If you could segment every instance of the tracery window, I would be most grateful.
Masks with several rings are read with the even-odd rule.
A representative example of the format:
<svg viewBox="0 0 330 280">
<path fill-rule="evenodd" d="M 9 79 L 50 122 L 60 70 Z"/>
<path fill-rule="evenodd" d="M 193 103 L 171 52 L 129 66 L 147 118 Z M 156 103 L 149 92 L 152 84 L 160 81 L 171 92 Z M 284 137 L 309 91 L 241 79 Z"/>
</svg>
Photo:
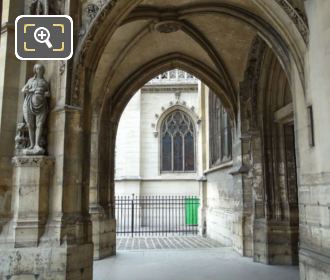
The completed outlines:
<svg viewBox="0 0 330 280">
<path fill-rule="evenodd" d="M 190 172 L 195 171 L 195 130 L 193 122 L 191 118 L 187 114 L 180 110 L 175 110 L 166 117 L 161 126 L 161 172 Z"/>
<path fill-rule="evenodd" d="M 232 159 L 232 142 L 231 125 L 229 116 L 225 109 L 220 100 L 214 93 L 210 92 L 209 103 L 209 117 L 210 123 L 209 127 L 210 155 L 210 167 L 215 167 L 224 162 L 228 161 Z"/>
</svg>

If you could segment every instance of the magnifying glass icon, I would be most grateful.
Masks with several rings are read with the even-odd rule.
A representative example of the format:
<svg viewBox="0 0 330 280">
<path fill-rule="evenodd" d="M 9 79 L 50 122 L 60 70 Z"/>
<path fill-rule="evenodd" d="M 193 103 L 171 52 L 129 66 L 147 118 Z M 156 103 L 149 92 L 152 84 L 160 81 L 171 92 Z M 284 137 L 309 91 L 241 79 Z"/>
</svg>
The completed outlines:
<svg viewBox="0 0 330 280">
<path fill-rule="evenodd" d="M 36 29 L 34 33 L 34 39 L 39 43 L 45 43 L 50 50 L 53 46 L 49 39 L 50 37 L 50 33 L 48 29 L 44 27 L 40 27 Z"/>
</svg>

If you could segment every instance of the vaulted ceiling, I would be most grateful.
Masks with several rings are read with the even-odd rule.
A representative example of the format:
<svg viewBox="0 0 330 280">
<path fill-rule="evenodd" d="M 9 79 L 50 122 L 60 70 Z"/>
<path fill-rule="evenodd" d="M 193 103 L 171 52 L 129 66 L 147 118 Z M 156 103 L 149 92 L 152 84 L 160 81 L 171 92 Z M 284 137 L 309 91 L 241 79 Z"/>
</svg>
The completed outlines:
<svg viewBox="0 0 330 280">
<path fill-rule="evenodd" d="M 210 2 L 203 0 L 146 0 L 134 2 L 138 3 L 122 17 L 115 28 L 111 35 L 106 37 L 107 31 L 107 26 L 98 27 L 104 30 L 104 37 L 97 52 L 90 54 L 94 79 L 90 86 L 93 95 L 92 103 L 106 94 L 109 96 L 117 94 L 124 95 L 124 89 L 134 91 L 155 75 L 162 71 L 177 67 L 190 72 L 211 86 L 218 83 L 218 90 L 226 97 L 225 104 L 234 108 L 240 83 L 243 79 L 247 61 L 253 39 L 257 36 L 261 36 L 279 55 L 282 65 L 286 64 L 285 60 L 289 60 L 286 43 L 280 40 L 280 36 L 269 23 L 269 19 L 262 9 L 262 4 L 257 4 L 258 0 L 219 0 Z M 127 86 L 128 83 L 136 83 L 131 87 Z M 279 40 L 277 45 L 272 44 L 275 40 Z"/>
</svg>

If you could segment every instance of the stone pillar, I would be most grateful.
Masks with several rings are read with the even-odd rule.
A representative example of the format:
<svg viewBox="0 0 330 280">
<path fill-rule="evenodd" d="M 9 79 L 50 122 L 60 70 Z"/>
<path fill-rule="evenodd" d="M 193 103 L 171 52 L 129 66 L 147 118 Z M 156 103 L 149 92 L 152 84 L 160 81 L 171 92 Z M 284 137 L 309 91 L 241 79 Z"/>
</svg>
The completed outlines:
<svg viewBox="0 0 330 280">
<path fill-rule="evenodd" d="M 35 156 L 31 157 L 23 156 L 13 157 L 14 171 L 13 180 L 14 196 L 15 200 L 14 207 L 14 243 L 16 248 L 21 247 L 33 247 L 38 246 L 39 240 L 45 229 L 48 213 L 48 190 L 51 180 L 55 161 L 54 158 L 45 156 Z"/>
<path fill-rule="evenodd" d="M 48 219 L 49 211 L 49 204 L 51 197 L 49 193 L 53 176 L 55 159 L 48 156 L 16 156 L 12 161 L 14 166 L 13 179 L 13 204 L 12 208 L 13 214 L 12 226 L 7 233 L 7 238 L 0 243 L 0 279 L 42 279 L 46 280 L 57 279 L 92 279 L 92 269 L 91 265 L 92 255 L 92 244 L 71 244 L 67 241 L 60 242 L 58 239 L 52 239 L 47 236 L 47 231 L 56 231 L 56 229 L 48 225 L 52 222 Z"/>
<path fill-rule="evenodd" d="M 13 141 L 16 131 L 17 109 L 18 99 L 20 90 L 19 81 L 19 75 L 22 63 L 15 56 L 15 35 L 14 24 L 16 16 L 22 14 L 24 9 L 24 1 L 15 1 L 6 0 L 1 1 L 2 9 L 0 41 L 1 41 L 0 48 L 0 144 L 0 202 L 0 234 L 4 226 L 11 218 L 10 208 L 12 181 L 12 169 L 11 160 L 14 153 L 14 148 L 15 142 Z"/>
<path fill-rule="evenodd" d="M 207 231 L 207 222 L 206 218 L 207 204 L 207 181 L 205 176 L 199 179 L 199 188 L 200 200 L 200 204 L 198 214 L 198 234 L 203 237 L 206 237 Z"/>
<path fill-rule="evenodd" d="M 115 219 L 110 219 L 109 214 L 104 211 L 102 207 L 90 207 L 90 211 L 92 224 L 92 230 L 94 249 L 94 260 L 99 260 L 109 256 L 116 255 L 116 223 Z"/>
<path fill-rule="evenodd" d="M 114 166 L 114 143 L 113 131 L 115 130 L 113 125 L 106 122 L 101 123 L 101 136 L 99 136 L 98 123 L 99 119 L 96 113 L 93 117 L 91 139 L 91 160 L 89 184 L 89 209 L 92 225 L 92 237 L 94 248 L 94 260 L 99 260 L 116 254 L 116 223 L 113 212 L 114 206 L 112 204 L 114 197 L 114 175 L 111 166 Z M 99 151 L 99 147 L 102 147 L 102 152 Z"/>
<path fill-rule="evenodd" d="M 41 279 L 45 280 L 60 279 L 81 279 L 88 280 L 92 279 L 93 244 L 91 242 L 91 225 L 88 212 L 82 210 L 87 205 L 81 194 L 84 184 L 78 181 L 80 161 L 72 159 L 72 155 L 78 154 L 74 147 L 81 147 L 74 144 L 66 154 L 67 158 L 63 164 L 60 157 L 55 157 L 56 161 L 50 157 L 42 156 L 17 157 L 13 159 L 14 164 L 13 183 L 13 201 L 12 205 L 13 219 L 9 224 L 8 229 L 0 239 L 0 279 Z M 66 121 L 72 132 L 75 118 L 69 114 Z M 77 140 L 74 133 L 68 134 L 71 143 Z M 62 178 L 58 174 L 62 171 L 66 174 Z M 53 211 L 58 207 L 61 211 Z M 54 171 L 54 178 L 51 177 Z"/>
</svg>

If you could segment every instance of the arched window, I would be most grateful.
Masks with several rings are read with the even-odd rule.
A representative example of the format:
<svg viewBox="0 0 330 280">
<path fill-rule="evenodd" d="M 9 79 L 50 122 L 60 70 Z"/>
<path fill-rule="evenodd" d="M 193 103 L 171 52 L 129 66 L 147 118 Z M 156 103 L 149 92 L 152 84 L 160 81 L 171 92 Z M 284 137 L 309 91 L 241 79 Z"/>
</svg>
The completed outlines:
<svg viewBox="0 0 330 280">
<path fill-rule="evenodd" d="M 176 110 L 169 114 L 162 123 L 160 137 L 161 135 L 161 172 L 188 172 L 195 171 L 195 130 L 193 122 L 187 114 L 180 110 Z"/>
<path fill-rule="evenodd" d="M 232 139 L 230 119 L 228 114 L 222 104 L 220 100 L 214 93 L 210 92 L 209 101 L 209 124 L 210 158 L 210 167 L 215 167 L 219 165 L 224 162 L 228 161 L 232 159 Z"/>
</svg>

